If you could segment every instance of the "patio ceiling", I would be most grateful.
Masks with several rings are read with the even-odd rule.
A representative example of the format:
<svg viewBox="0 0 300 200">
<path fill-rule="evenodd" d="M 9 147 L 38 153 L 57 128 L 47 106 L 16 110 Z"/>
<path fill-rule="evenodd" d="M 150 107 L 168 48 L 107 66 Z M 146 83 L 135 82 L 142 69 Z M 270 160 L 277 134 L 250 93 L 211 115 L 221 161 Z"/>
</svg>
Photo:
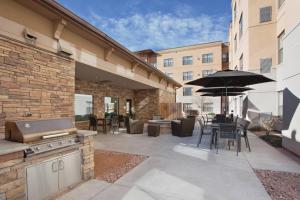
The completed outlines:
<svg viewBox="0 0 300 200">
<path fill-rule="evenodd" d="M 143 89 L 154 89 L 154 87 L 135 81 L 125 77 L 108 72 L 88 65 L 82 63 L 76 62 L 75 75 L 76 78 L 81 80 L 85 80 L 93 82 L 96 82 L 100 84 L 107 84 L 120 87 L 134 90 Z"/>
</svg>

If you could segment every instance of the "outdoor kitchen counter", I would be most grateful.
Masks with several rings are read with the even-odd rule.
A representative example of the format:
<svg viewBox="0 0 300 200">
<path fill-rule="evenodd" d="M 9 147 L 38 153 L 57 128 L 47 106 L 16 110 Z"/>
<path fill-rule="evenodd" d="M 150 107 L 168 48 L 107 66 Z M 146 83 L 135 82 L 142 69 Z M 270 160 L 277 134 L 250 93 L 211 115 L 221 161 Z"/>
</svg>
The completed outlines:
<svg viewBox="0 0 300 200">
<path fill-rule="evenodd" d="M 96 135 L 97 133 L 97 131 L 83 130 L 77 130 L 77 135 L 80 136 L 86 137 Z"/>
<path fill-rule="evenodd" d="M 27 144 L 14 142 L 9 141 L 5 140 L 0 140 L 0 155 L 3 155 L 17 152 L 22 151 L 28 148 L 30 147 Z"/>
</svg>

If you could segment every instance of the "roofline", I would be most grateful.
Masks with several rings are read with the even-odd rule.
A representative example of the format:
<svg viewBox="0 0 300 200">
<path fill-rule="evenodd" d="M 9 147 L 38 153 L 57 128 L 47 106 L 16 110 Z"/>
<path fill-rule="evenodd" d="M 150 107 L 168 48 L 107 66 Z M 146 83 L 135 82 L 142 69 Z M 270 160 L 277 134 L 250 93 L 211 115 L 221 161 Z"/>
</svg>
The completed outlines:
<svg viewBox="0 0 300 200">
<path fill-rule="evenodd" d="M 151 49 L 141 49 L 143 50 L 134 51 L 134 53 L 138 53 L 145 52 L 149 51 L 150 52 L 156 53 L 157 52 Z"/>
<path fill-rule="evenodd" d="M 226 43 L 227 42 L 224 42 L 220 40 L 221 41 L 215 41 L 203 43 L 194 44 L 190 45 L 179 46 L 177 47 L 169 48 L 158 50 L 155 52 L 160 52 L 165 51 L 178 49 L 185 48 L 200 46 L 209 45 L 213 46 L 214 45 Z"/>
<path fill-rule="evenodd" d="M 100 30 L 71 11 L 60 4 L 56 1 L 50 0 L 32 0 L 35 2 L 39 4 L 39 5 L 46 6 L 50 10 L 70 20 L 79 26 L 86 31 L 112 46 L 118 49 L 124 54 L 128 56 L 136 62 L 143 65 L 147 69 L 155 72 L 159 74 L 158 75 L 162 76 L 168 81 L 172 83 L 177 87 L 181 87 L 181 84 L 176 81 L 173 79 L 165 75 L 163 72 L 144 61 L 128 49 L 116 41 Z"/>
</svg>

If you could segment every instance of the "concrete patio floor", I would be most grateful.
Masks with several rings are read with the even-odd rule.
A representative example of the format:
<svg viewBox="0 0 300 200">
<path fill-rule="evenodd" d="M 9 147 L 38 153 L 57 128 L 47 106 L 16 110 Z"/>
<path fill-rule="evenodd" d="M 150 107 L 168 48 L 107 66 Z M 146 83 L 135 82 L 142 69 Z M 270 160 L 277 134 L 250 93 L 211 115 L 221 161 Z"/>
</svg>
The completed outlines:
<svg viewBox="0 0 300 200">
<path fill-rule="evenodd" d="M 266 200 L 270 198 L 259 180 L 252 169 L 264 169 L 293 172 L 300 173 L 299 158 L 287 153 L 282 152 L 270 146 L 258 138 L 254 134 L 249 133 L 250 144 L 253 151 L 249 153 L 245 146 L 244 140 L 242 143 L 242 151 L 237 157 L 234 147 L 230 152 L 225 144 L 225 142 L 217 155 L 215 150 L 209 150 L 208 136 L 204 136 L 203 141 L 198 149 L 195 144 L 198 138 L 197 130 L 195 130 L 193 137 L 183 138 L 174 137 L 169 134 L 161 135 L 155 138 L 152 138 L 145 135 L 136 135 L 120 134 L 116 135 L 108 134 L 106 135 L 102 134 L 95 136 L 95 148 L 144 155 L 148 155 L 149 158 L 112 184 L 97 180 L 92 180 L 81 185 L 58 199 L 61 200 L 123 200 L 199 200 L 203 199 L 210 200 L 220 199 L 237 200 L 254 200 Z"/>
</svg>

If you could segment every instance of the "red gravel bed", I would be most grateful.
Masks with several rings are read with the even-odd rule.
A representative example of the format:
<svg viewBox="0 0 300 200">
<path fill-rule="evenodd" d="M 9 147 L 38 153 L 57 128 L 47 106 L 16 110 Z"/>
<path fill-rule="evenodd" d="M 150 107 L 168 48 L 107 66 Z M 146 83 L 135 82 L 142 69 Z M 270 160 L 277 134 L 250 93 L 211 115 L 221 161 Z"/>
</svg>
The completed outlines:
<svg viewBox="0 0 300 200">
<path fill-rule="evenodd" d="M 139 164 L 144 161 L 147 157 L 147 156 L 138 155 L 125 153 L 110 151 L 99 150 L 95 150 L 95 175 L 96 179 L 107 181 L 107 182 L 112 183 L 114 182 L 124 175 Z"/>
<path fill-rule="evenodd" d="M 273 200 L 300 200 L 300 174 L 294 173 L 284 172 L 265 170 L 255 170 L 257 176 L 260 180 L 264 186 L 266 190 Z"/>
</svg>

